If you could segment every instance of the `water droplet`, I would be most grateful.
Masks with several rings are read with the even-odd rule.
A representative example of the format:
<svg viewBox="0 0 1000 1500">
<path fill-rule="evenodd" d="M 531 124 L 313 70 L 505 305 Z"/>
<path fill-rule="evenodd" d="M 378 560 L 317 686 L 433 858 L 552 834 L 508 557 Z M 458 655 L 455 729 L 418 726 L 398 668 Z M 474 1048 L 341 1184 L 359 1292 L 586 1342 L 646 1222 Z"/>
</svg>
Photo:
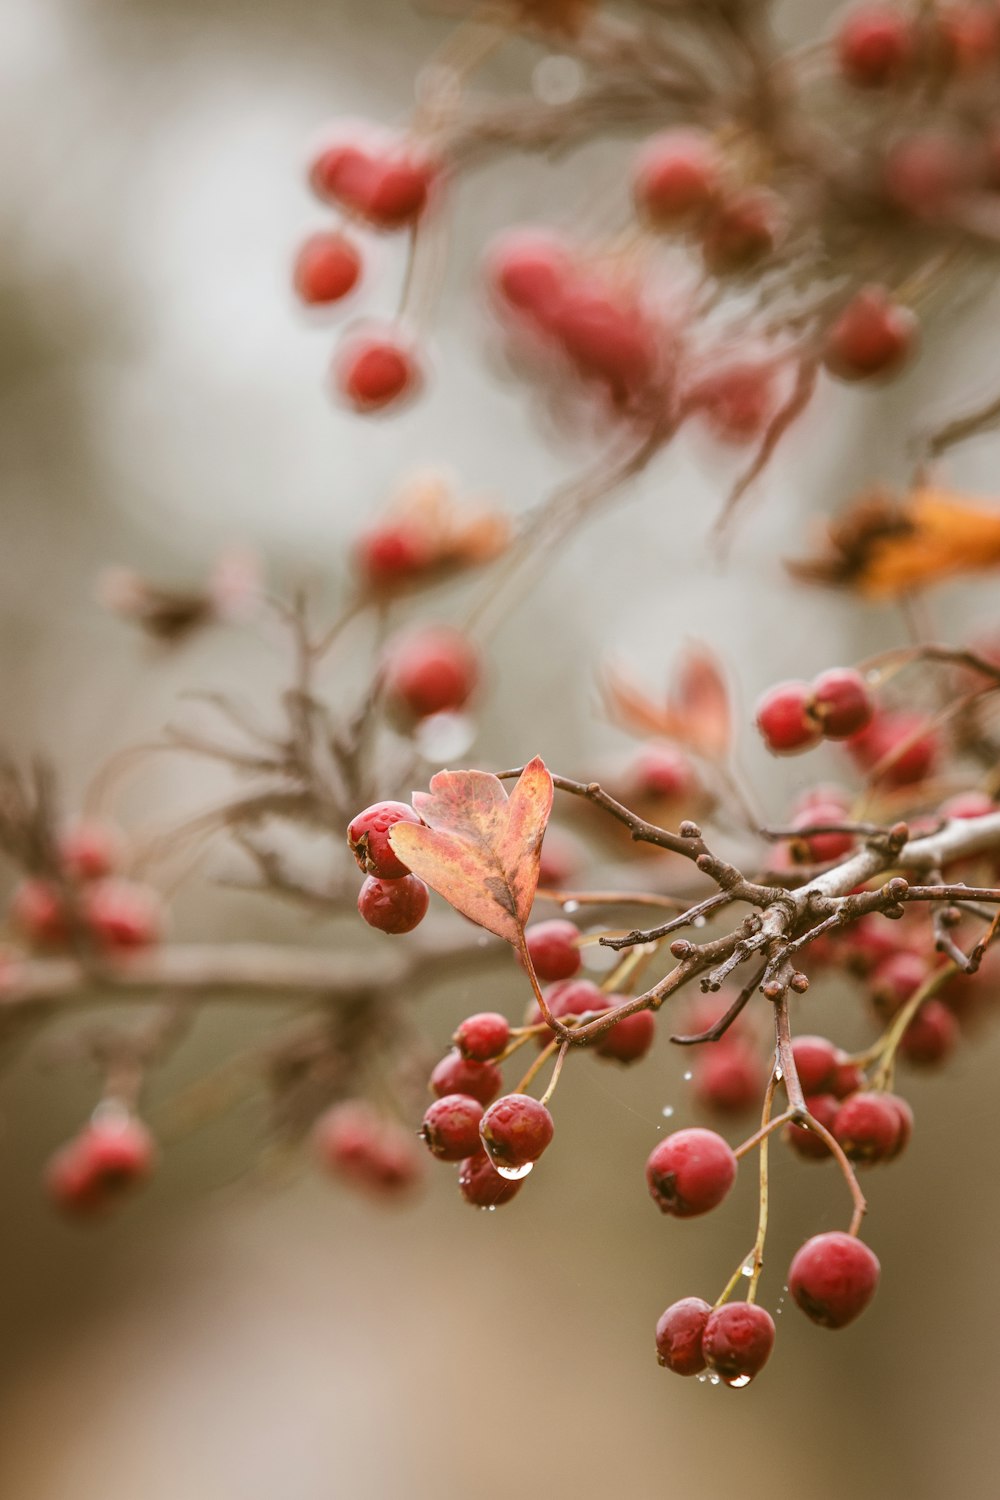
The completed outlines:
<svg viewBox="0 0 1000 1500">
<path fill-rule="evenodd" d="M 569 103 L 580 91 L 583 81 L 583 70 L 575 58 L 560 54 L 550 54 L 541 60 L 535 68 L 532 77 L 532 87 L 536 97 L 544 103 L 554 105 Z"/>
<path fill-rule="evenodd" d="M 493 1164 L 499 1175 L 508 1180 L 514 1181 L 518 1181 L 524 1178 L 530 1174 L 533 1168 L 534 1162 L 529 1162 L 517 1167 L 513 1167 L 501 1166 L 495 1162 Z"/>
<path fill-rule="evenodd" d="M 750 1384 L 752 1376 L 745 1374 L 728 1381 L 727 1383 L 731 1389 L 737 1389 L 745 1387 Z"/>
<path fill-rule="evenodd" d="M 683 1077 L 684 1081 L 689 1082 L 693 1079 L 693 1073 L 690 1069 L 684 1072 Z"/>
<path fill-rule="evenodd" d="M 741 1274 L 745 1277 L 752 1277 L 754 1270 L 754 1260 L 752 1256 L 746 1260 L 741 1268 Z"/>
<path fill-rule="evenodd" d="M 702 1373 L 697 1376 L 697 1382 L 703 1384 L 708 1381 L 708 1377 L 707 1373 Z"/>
<path fill-rule="evenodd" d="M 783 1078 L 783 1071 L 780 1066 L 775 1069 L 774 1074 L 776 1081 L 781 1081 Z"/>
<path fill-rule="evenodd" d="M 574 913 L 580 909 L 580 902 L 572 899 L 562 902 L 562 908 L 565 912 L 570 914 Z"/>
<path fill-rule="evenodd" d="M 697 915 L 692 920 L 692 925 L 699 928 L 704 927 L 707 922 L 707 918 L 703 915 Z"/>
<path fill-rule="evenodd" d="M 721 1381 L 721 1377 L 717 1374 L 713 1373 L 709 1375 L 709 1383 L 713 1386 L 718 1386 Z"/>
<path fill-rule="evenodd" d="M 423 719 L 414 732 L 414 741 L 419 752 L 424 759 L 432 763 L 445 762 L 465 753 L 473 744 L 476 734 L 476 724 L 470 716 L 458 713 L 438 713 Z"/>
<path fill-rule="evenodd" d="M 674 1113 L 674 1106 L 668 1104 L 663 1107 L 662 1112 L 663 1117 L 668 1118 L 672 1117 Z"/>
</svg>

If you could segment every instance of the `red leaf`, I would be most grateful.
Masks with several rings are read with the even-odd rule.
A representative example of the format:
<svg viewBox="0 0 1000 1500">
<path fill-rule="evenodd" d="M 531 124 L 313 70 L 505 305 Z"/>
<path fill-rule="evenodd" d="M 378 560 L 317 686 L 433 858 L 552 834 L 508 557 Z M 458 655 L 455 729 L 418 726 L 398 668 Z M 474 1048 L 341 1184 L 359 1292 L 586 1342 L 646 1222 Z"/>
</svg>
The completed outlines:
<svg viewBox="0 0 1000 1500">
<path fill-rule="evenodd" d="M 414 793 L 413 804 L 426 826 L 398 822 L 389 833 L 393 850 L 411 870 L 466 917 L 517 946 L 520 942 L 537 887 L 541 844 L 551 809 L 553 793 L 552 778 L 538 757 L 526 765 L 509 798 L 502 782 L 492 774 L 476 771 L 442 771 L 431 779 L 429 793 Z"/>
</svg>

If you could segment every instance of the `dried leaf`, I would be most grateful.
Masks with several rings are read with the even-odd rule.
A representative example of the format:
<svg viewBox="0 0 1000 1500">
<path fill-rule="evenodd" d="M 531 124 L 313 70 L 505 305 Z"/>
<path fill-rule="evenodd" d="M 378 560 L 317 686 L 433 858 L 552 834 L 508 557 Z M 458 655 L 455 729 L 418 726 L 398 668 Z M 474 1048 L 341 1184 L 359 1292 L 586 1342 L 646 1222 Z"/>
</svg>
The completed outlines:
<svg viewBox="0 0 1000 1500">
<path fill-rule="evenodd" d="M 624 728 L 644 736 L 653 735 L 687 747 L 708 759 L 722 759 L 730 748 L 732 719 L 727 686 L 717 660 L 708 648 L 698 643 L 687 646 L 680 661 L 673 689 L 662 703 L 650 698 L 617 668 L 610 668 L 605 672 L 604 693 L 611 717 Z"/>
<path fill-rule="evenodd" d="M 878 491 L 861 496 L 840 518 L 830 524 L 824 549 L 814 557 L 786 563 L 789 572 L 804 581 L 844 587 L 871 599 L 894 599 L 922 589 L 951 576 L 1000 566 L 1000 512 L 976 505 L 947 490 L 923 486 L 900 500 Z"/>
<path fill-rule="evenodd" d="M 467 918 L 515 945 L 520 942 L 538 884 L 541 843 L 552 807 L 553 781 L 543 762 L 537 757 L 527 764 L 508 798 L 504 784 L 492 774 L 476 771 L 441 771 L 431 779 L 429 793 L 414 793 L 413 804 L 427 826 L 397 823 L 389 834 L 393 850 L 410 869 Z"/>
</svg>

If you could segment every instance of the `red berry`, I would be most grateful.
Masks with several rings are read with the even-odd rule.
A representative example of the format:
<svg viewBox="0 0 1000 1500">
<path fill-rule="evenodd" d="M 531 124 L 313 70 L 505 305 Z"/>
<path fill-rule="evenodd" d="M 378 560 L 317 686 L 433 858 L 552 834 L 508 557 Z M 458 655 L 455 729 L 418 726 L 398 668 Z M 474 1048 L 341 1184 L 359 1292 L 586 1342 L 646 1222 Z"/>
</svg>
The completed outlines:
<svg viewBox="0 0 1000 1500">
<path fill-rule="evenodd" d="M 962 197 L 974 184 L 975 160 L 967 142 L 950 134 L 928 130 L 913 134 L 896 141 L 887 152 L 884 165 L 884 185 L 887 198 L 898 208 L 918 219 L 934 222 L 947 217 Z"/>
<path fill-rule="evenodd" d="M 334 374 L 336 388 L 358 412 L 365 413 L 385 410 L 414 395 L 421 382 L 421 373 L 411 351 L 393 335 L 362 334 L 349 339 L 338 352 Z"/>
<path fill-rule="evenodd" d="M 318 154 L 310 168 L 310 181 L 318 195 L 357 214 L 373 227 L 385 230 L 395 230 L 415 223 L 425 210 L 437 173 L 437 167 L 411 146 L 400 144 L 386 145 L 356 141 L 343 141 L 331 145 Z"/>
<path fill-rule="evenodd" d="M 523 1186 L 523 1179 L 503 1176 L 496 1170 L 485 1151 L 480 1148 L 479 1152 L 462 1162 L 458 1178 L 460 1190 L 465 1201 L 482 1209 L 492 1209 L 504 1205 L 516 1196 Z"/>
<path fill-rule="evenodd" d="M 696 1216 L 715 1208 L 728 1194 L 736 1178 L 737 1159 L 728 1144 L 715 1131 L 694 1127 L 672 1133 L 659 1143 L 650 1154 L 646 1166 L 647 1183 L 652 1196 L 662 1212 L 683 1218 Z"/>
<path fill-rule="evenodd" d="M 958 1039 L 958 1025 L 954 1016 L 947 1006 L 937 999 L 929 999 L 922 1004 L 900 1039 L 899 1052 L 911 1063 L 921 1066 L 935 1066 L 946 1060 L 954 1049 Z"/>
<path fill-rule="evenodd" d="M 871 995 L 880 1011 L 888 1015 L 895 1015 L 928 978 L 928 961 L 914 952 L 904 950 L 891 955 L 878 964 L 872 973 L 869 982 Z"/>
<path fill-rule="evenodd" d="M 31 878 L 24 881 L 16 888 L 11 901 L 10 916 L 13 923 L 30 944 L 40 947 L 62 946 L 69 938 L 70 926 L 61 893 L 56 886 L 40 879 Z"/>
<path fill-rule="evenodd" d="M 894 82 L 906 73 L 913 60 L 915 51 L 914 27 L 911 18 L 893 7 L 877 4 L 867 4 L 844 19 L 836 38 L 836 50 L 840 70 L 845 79 L 858 87 L 877 88 Z"/>
<path fill-rule="evenodd" d="M 818 676 L 813 683 L 809 712 L 820 724 L 824 737 L 832 739 L 845 739 L 865 729 L 871 721 L 874 713 L 874 704 L 868 688 L 860 674 L 852 669 L 832 669 Z"/>
<path fill-rule="evenodd" d="M 860 1315 L 872 1300 L 878 1284 L 880 1269 L 879 1261 L 872 1251 L 856 1237 L 833 1230 L 814 1236 L 801 1247 L 792 1260 L 788 1276 L 788 1286 L 794 1300 L 810 1319 L 821 1326 L 833 1329 L 844 1327 Z"/>
<path fill-rule="evenodd" d="M 439 1159 L 451 1162 L 460 1161 L 476 1153 L 480 1146 L 479 1126 L 483 1115 L 483 1106 L 479 1101 L 469 1095 L 453 1094 L 436 1099 L 425 1112 L 420 1133 L 431 1153 Z"/>
<path fill-rule="evenodd" d="M 900 1122 L 897 1112 L 884 1094 L 860 1092 L 853 1095 L 841 1104 L 831 1128 L 834 1136 L 850 1160 L 865 1164 L 873 1164 L 890 1158 L 896 1149 L 900 1132 Z"/>
<path fill-rule="evenodd" d="M 859 1066 L 843 1059 L 835 1069 L 829 1085 L 830 1092 L 839 1100 L 843 1100 L 862 1089 L 864 1082 L 864 1075 Z"/>
<path fill-rule="evenodd" d="M 659 1364 L 675 1373 L 685 1376 L 696 1375 L 705 1369 L 706 1363 L 702 1348 L 702 1340 L 705 1327 L 712 1310 L 708 1303 L 696 1297 L 687 1297 L 673 1304 L 664 1311 L 656 1325 L 656 1349 Z"/>
<path fill-rule="evenodd" d="M 54 1154 L 46 1168 L 45 1183 L 49 1196 L 57 1206 L 69 1214 L 84 1216 L 106 1209 L 127 1190 L 149 1176 L 155 1164 L 156 1147 L 146 1127 L 129 1113 L 109 1110 L 106 1115 L 101 1113 L 76 1137 Z"/>
<path fill-rule="evenodd" d="M 915 352 L 919 336 L 919 321 L 911 310 L 894 301 L 886 290 L 876 285 L 859 291 L 827 330 L 824 351 L 824 365 L 831 374 L 847 381 L 863 380 L 895 373 Z"/>
<path fill-rule="evenodd" d="M 854 847 L 854 836 L 848 832 L 820 832 L 793 841 L 791 846 L 793 858 L 801 858 L 798 852 L 801 848 L 807 860 L 817 863 L 827 863 L 841 858 Z M 792 819 L 792 827 L 804 829 L 829 824 L 839 824 L 848 820 L 843 804 L 815 802 Z"/>
<path fill-rule="evenodd" d="M 647 391 L 653 382 L 657 359 L 655 339 L 639 308 L 615 298 L 599 284 L 580 283 L 569 288 L 553 310 L 547 326 L 582 378 L 605 384 L 616 404 L 625 404 Z"/>
<path fill-rule="evenodd" d="M 463 1020 L 452 1039 L 465 1059 L 480 1062 L 487 1062 L 497 1057 L 504 1051 L 510 1039 L 510 1024 L 501 1013 L 486 1012 L 476 1014 Z"/>
<path fill-rule="evenodd" d="M 88 884 L 81 897 L 82 914 L 97 947 L 109 953 L 117 953 L 143 949 L 159 941 L 162 929 L 162 911 L 158 895 L 148 887 L 119 880 L 103 880 Z"/>
<path fill-rule="evenodd" d="M 432 560 L 424 538 L 414 528 L 398 524 L 384 526 L 361 535 L 356 542 L 354 557 L 357 570 L 364 582 L 373 590 L 387 592 L 413 582 L 427 570 Z"/>
<path fill-rule="evenodd" d="M 821 1036 L 803 1035 L 795 1038 L 792 1043 L 792 1053 L 802 1090 L 805 1095 L 816 1095 L 826 1093 L 841 1055 L 833 1043 Z"/>
<path fill-rule="evenodd" d="M 632 185 L 635 202 L 641 214 L 657 228 L 669 228 L 707 209 L 718 191 L 721 169 L 718 153 L 709 137 L 695 130 L 674 129 L 665 131 L 648 140 L 640 150 L 634 168 Z"/>
<path fill-rule="evenodd" d="M 867 728 L 847 741 L 847 749 L 862 768 L 873 772 L 885 760 L 878 772 L 878 780 L 886 785 L 899 787 L 913 785 L 923 780 L 933 771 L 941 753 L 941 742 L 936 732 L 921 715 L 904 711 L 877 713 Z"/>
<path fill-rule="evenodd" d="M 708 269 L 717 275 L 740 272 L 749 268 L 771 253 L 784 230 L 785 214 L 780 200 L 767 189 L 748 188 L 735 192 L 716 206 L 705 227 L 701 245 L 703 258 Z"/>
<path fill-rule="evenodd" d="M 933 16 L 940 59 L 948 72 L 959 77 L 970 77 L 995 64 L 1000 50 L 1000 18 L 988 5 L 960 3 L 948 6 L 939 6 Z"/>
<path fill-rule="evenodd" d="M 459 632 L 443 626 L 426 626 L 413 630 L 390 645 L 385 664 L 385 684 L 387 692 L 396 705 L 413 718 L 420 719 L 437 713 L 458 711 L 464 707 L 476 688 L 480 673 L 479 657 L 471 643 Z"/>
<path fill-rule="evenodd" d="M 796 681 L 785 681 L 769 689 L 758 701 L 756 712 L 756 725 L 769 751 L 774 754 L 794 754 L 812 748 L 822 740 L 822 730 L 809 713 L 811 690 L 807 683 Z"/>
<path fill-rule="evenodd" d="M 489 281 L 504 303 L 520 312 L 543 320 L 547 318 L 573 272 L 573 261 L 567 248 L 555 237 L 536 230 L 518 230 L 505 235 L 493 247 L 488 258 L 487 271 Z"/>
<path fill-rule="evenodd" d="M 493 1101 L 501 1090 L 503 1081 L 500 1069 L 491 1062 L 482 1062 L 464 1058 L 458 1050 L 452 1050 L 435 1067 L 430 1076 L 429 1084 L 432 1091 L 438 1098 L 453 1094 L 469 1095 L 485 1106 Z"/>
<path fill-rule="evenodd" d="M 570 1017 L 579 1018 L 585 1016 L 592 1018 L 603 1013 L 610 1007 L 610 998 L 598 986 L 588 979 L 575 978 L 550 985 L 543 993 L 550 1013 L 555 1019 L 564 1020 Z M 536 1002 L 529 1010 L 525 1023 L 530 1026 L 542 1025 L 543 1017 L 540 1008 Z M 538 1039 L 540 1047 L 546 1045 L 552 1036 L 541 1031 Z"/>
<path fill-rule="evenodd" d="M 120 863 L 122 855 L 122 839 L 117 830 L 104 823 L 91 820 L 84 820 L 67 829 L 59 839 L 59 860 L 67 878 L 81 882 L 102 879 L 113 873 Z"/>
<path fill-rule="evenodd" d="M 358 283 L 362 267 L 361 256 L 352 241 L 338 231 L 313 233 L 302 245 L 298 252 L 294 267 L 294 286 L 301 300 L 310 305 L 327 305 L 341 300 L 349 294 Z"/>
<path fill-rule="evenodd" d="M 628 1065 L 638 1061 L 647 1054 L 655 1038 L 657 1021 L 650 1010 L 641 1010 L 624 1017 L 612 1026 L 597 1042 L 594 1049 L 596 1056 Z M 605 997 L 610 1008 L 622 1003 L 625 997 L 610 995 Z"/>
<path fill-rule="evenodd" d="M 702 418 L 715 438 L 724 443 L 738 445 L 758 441 L 772 418 L 776 404 L 775 365 L 773 361 L 738 360 L 715 369 L 695 383 L 688 396 L 688 401 L 693 411 Z"/>
<path fill-rule="evenodd" d="M 973 819 L 993 813 L 998 810 L 997 804 L 987 793 L 971 789 L 948 799 L 940 805 L 939 811 L 942 816 L 958 819 Z"/>
<path fill-rule="evenodd" d="M 767 1312 L 755 1304 L 742 1302 L 723 1305 L 712 1312 L 706 1323 L 702 1339 L 702 1349 L 707 1365 L 729 1385 L 745 1385 L 764 1367 L 772 1351 L 775 1335 L 774 1322 Z"/>
<path fill-rule="evenodd" d="M 538 978 L 545 983 L 571 978 L 579 971 L 582 962 L 579 944 L 579 932 L 571 922 L 560 918 L 529 925 L 525 931 L 526 946 Z"/>
<path fill-rule="evenodd" d="M 401 1125 L 383 1116 L 369 1104 L 355 1100 L 334 1105 L 317 1121 L 313 1137 L 315 1149 L 326 1168 L 344 1182 L 380 1197 L 397 1197 L 410 1191 L 418 1184 L 423 1174 L 423 1162 L 413 1135 Z"/>
<path fill-rule="evenodd" d="M 694 1069 L 694 1095 L 703 1107 L 724 1115 L 739 1115 L 758 1105 L 762 1097 L 766 1082 L 762 1062 L 756 1048 L 747 1042 L 727 1035 L 697 1057 Z"/>
<path fill-rule="evenodd" d="M 429 905 L 429 892 L 424 882 L 411 874 L 399 879 L 385 880 L 370 875 L 363 883 L 358 899 L 358 911 L 367 924 L 389 934 L 398 935 L 410 932 L 423 920 Z"/>
<path fill-rule="evenodd" d="M 493 1164 L 502 1173 L 523 1167 L 536 1161 L 551 1142 L 554 1132 L 554 1122 L 547 1108 L 531 1096 L 522 1094 L 510 1094 L 500 1098 L 485 1111 L 480 1126 L 481 1140 Z"/>
<path fill-rule="evenodd" d="M 396 801 L 383 801 L 370 806 L 355 816 L 347 828 L 347 843 L 361 871 L 384 880 L 398 880 L 409 873 L 408 867 L 393 852 L 389 839 L 390 830 L 399 822 L 419 824 L 422 820 L 410 805 Z"/>
<path fill-rule="evenodd" d="M 826 1160 L 830 1154 L 830 1148 L 822 1137 L 814 1130 L 800 1124 L 788 1123 L 783 1132 L 786 1143 L 802 1158 L 808 1160 Z M 805 1102 L 811 1115 L 828 1130 L 832 1130 L 833 1121 L 840 1107 L 840 1100 L 832 1092 L 810 1096 L 807 1092 Z"/>
</svg>

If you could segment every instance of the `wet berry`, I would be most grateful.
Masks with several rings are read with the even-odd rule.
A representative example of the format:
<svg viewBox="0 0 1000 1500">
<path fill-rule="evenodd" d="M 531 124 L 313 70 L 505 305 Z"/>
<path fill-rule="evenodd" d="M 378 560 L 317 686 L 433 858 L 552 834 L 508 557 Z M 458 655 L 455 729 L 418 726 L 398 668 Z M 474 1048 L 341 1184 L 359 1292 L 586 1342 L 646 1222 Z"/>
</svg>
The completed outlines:
<svg viewBox="0 0 1000 1500">
<path fill-rule="evenodd" d="M 410 873 L 408 868 L 393 851 L 389 838 L 390 831 L 398 822 L 421 823 L 420 816 L 407 804 L 396 801 L 383 801 L 370 806 L 355 816 L 347 828 L 347 843 L 360 869 L 366 874 L 376 876 L 383 880 L 398 880 Z"/>
<path fill-rule="evenodd" d="M 505 1177 L 496 1170 L 485 1151 L 480 1147 L 479 1151 L 462 1162 L 458 1178 L 460 1192 L 467 1203 L 482 1209 L 492 1209 L 503 1205 L 512 1200 L 524 1185 L 523 1179 Z"/>
<path fill-rule="evenodd" d="M 794 1256 L 788 1274 L 788 1287 L 795 1302 L 811 1320 L 821 1326 L 833 1329 L 844 1327 L 860 1315 L 872 1300 L 878 1284 L 880 1269 L 879 1261 L 872 1251 L 857 1238 L 842 1232 L 833 1231 L 817 1235 L 807 1241 Z"/>
<path fill-rule="evenodd" d="M 439 1098 L 451 1094 L 463 1094 L 471 1096 L 485 1106 L 491 1103 L 500 1092 L 503 1083 L 502 1072 L 493 1062 L 480 1062 L 463 1057 L 458 1050 L 452 1050 L 435 1067 L 430 1075 L 429 1088 Z"/>
<path fill-rule="evenodd" d="M 723 1201 L 734 1183 L 737 1169 L 737 1159 L 726 1141 L 712 1130 L 693 1127 L 672 1133 L 653 1149 L 646 1163 L 646 1178 L 650 1193 L 662 1212 L 683 1218 L 692 1217 L 710 1211 Z"/>
<path fill-rule="evenodd" d="M 656 1019 L 650 1010 L 641 1010 L 624 1017 L 603 1034 L 594 1047 L 595 1055 L 627 1066 L 642 1059 L 648 1052 L 655 1038 L 656 1030 Z M 622 1003 L 625 997 L 610 994 L 606 999 L 610 1008 Z"/>
<path fill-rule="evenodd" d="M 453 1041 L 464 1058 L 477 1062 L 488 1062 L 500 1055 L 506 1047 L 510 1039 L 510 1026 L 505 1016 L 494 1012 L 476 1013 L 463 1020 L 454 1035 Z"/>
<path fill-rule="evenodd" d="M 363 883 L 358 899 L 358 911 L 368 925 L 388 934 L 398 935 L 410 932 L 423 920 L 429 905 L 429 893 L 425 883 L 411 874 L 398 879 L 383 880 L 371 875 Z"/>
<path fill-rule="evenodd" d="M 783 1139 L 802 1159 L 816 1161 L 826 1160 L 831 1155 L 829 1146 L 817 1132 L 806 1126 L 789 1122 L 784 1128 Z M 833 1122 L 839 1110 L 841 1101 L 832 1093 L 810 1095 L 805 1096 L 806 1107 L 819 1124 L 832 1131 Z"/>
<path fill-rule="evenodd" d="M 702 1349 L 703 1332 L 713 1309 L 708 1303 L 696 1297 L 687 1297 L 673 1304 L 664 1311 L 656 1325 L 656 1350 L 659 1364 L 675 1373 L 685 1376 L 697 1375 L 706 1368 L 706 1362 Z"/>
<path fill-rule="evenodd" d="M 483 1115 L 483 1106 L 470 1095 L 452 1094 L 436 1099 L 425 1112 L 420 1133 L 430 1152 L 441 1161 L 457 1162 L 475 1154 L 480 1147 L 479 1125 Z"/>
<path fill-rule="evenodd" d="M 493 1164 L 499 1169 L 514 1169 L 536 1161 L 551 1142 L 554 1132 L 553 1119 L 547 1108 L 531 1096 L 522 1094 L 510 1094 L 500 1098 L 485 1111 L 480 1126 L 481 1140 Z"/>
<path fill-rule="evenodd" d="M 702 1348 L 707 1366 L 729 1384 L 746 1384 L 763 1368 L 772 1352 L 775 1335 L 774 1322 L 767 1312 L 755 1304 L 741 1302 L 725 1304 L 712 1312 L 706 1323 L 702 1339 Z"/>
</svg>

